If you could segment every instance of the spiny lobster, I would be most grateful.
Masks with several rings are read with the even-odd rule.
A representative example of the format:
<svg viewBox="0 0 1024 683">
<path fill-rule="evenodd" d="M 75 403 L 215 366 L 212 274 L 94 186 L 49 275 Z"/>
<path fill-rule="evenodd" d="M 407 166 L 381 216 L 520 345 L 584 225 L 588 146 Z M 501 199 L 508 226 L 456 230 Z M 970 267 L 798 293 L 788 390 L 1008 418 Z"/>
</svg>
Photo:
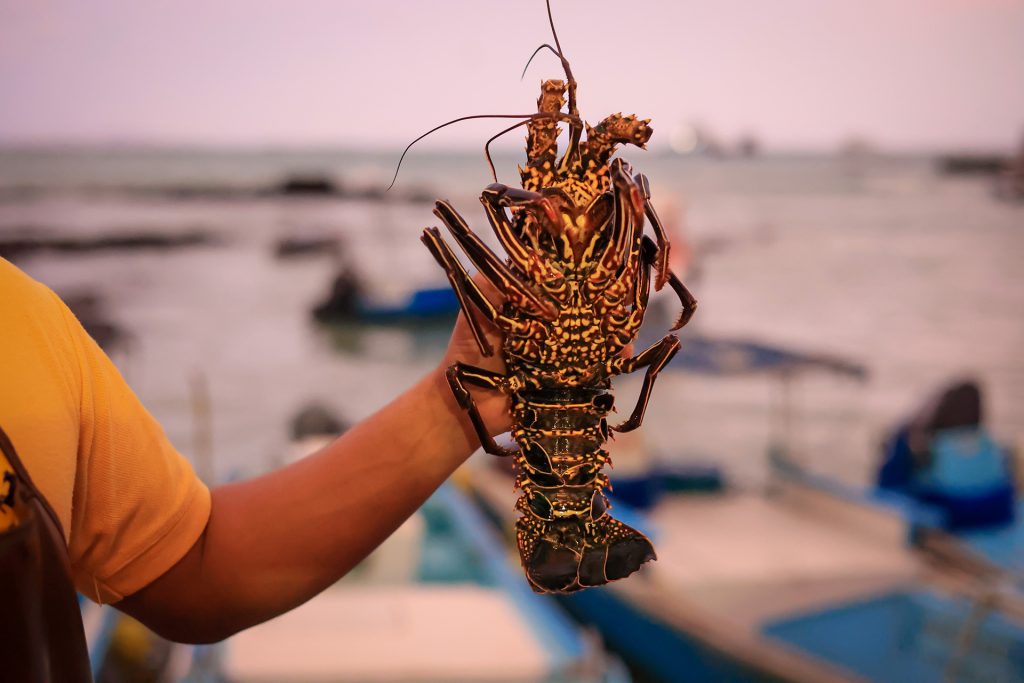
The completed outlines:
<svg viewBox="0 0 1024 683">
<path fill-rule="evenodd" d="M 422 240 L 445 271 L 483 356 L 494 354 L 476 316 L 481 316 L 502 330 L 506 375 L 457 362 L 447 369 L 447 379 L 460 406 L 467 411 L 486 453 L 513 457 L 518 473 L 516 539 L 527 579 L 537 592 L 570 592 L 624 578 L 656 556 L 651 542 L 640 532 L 612 518 L 604 491 L 610 482 L 602 470 L 610 456 L 603 446 L 613 432 L 627 432 L 640 427 L 657 374 L 677 352 L 681 342 L 671 333 L 640 354 L 628 358 L 623 351 L 637 336 L 647 307 L 653 267 L 656 291 L 668 283 L 683 306 L 673 330 L 683 327 L 696 310 L 696 300 L 669 267 L 669 239 L 650 201 L 649 181 L 621 159 L 611 158 L 620 143 L 644 148 L 652 133 L 649 121 L 615 113 L 592 128 L 580 119 L 576 101 L 577 84 L 559 43 L 548 2 L 548 15 L 556 47 L 542 44 L 560 59 L 566 79 L 543 81 L 536 113 L 520 116 L 521 121 L 498 135 L 527 124 L 527 167 L 520 167 L 521 190 L 495 182 L 485 188 L 480 198 L 489 222 L 508 257 L 502 260 L 477 237 L 448 201 L 438 200 L 434 211 L 482 276 L 505 297 L 501 307 L 489 301 L 435 227 L 425 229 Z M 468 390 L 470 386 L 506 392 L 511 398 L 515 450 L 501 447 L 489 433 Z M 610 427 L 606 418 L 614 405 L 610 377 L 647 368 L 640 395 L 629 419 Z M 569 143 L 559 159 L 557 141 L 560 123 L 568 126 Z M 643 235 L 645 215 L 656 239 Z"/>
</svg>

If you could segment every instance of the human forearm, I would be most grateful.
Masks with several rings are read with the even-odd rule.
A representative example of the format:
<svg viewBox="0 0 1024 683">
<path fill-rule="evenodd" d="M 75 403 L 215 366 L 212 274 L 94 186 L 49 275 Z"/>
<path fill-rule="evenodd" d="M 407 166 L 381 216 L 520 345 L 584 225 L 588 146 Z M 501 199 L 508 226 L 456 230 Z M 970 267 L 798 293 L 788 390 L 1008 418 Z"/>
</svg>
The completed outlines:
<svg viewBox="0 0 1024 683">
<path fill-rule="evenodd" d="M 295 607 L 336 581 L 389 535 L 465 460 L 478 444 L 467 419 L 455 403 L 441 372 L 437 370 L 320 452 L 290 466 L 260 478 L 220 487 L 214 491 L 211 517 L 202 539 L 177 565 L 157 581 L 122 603 L 124 608 L 164 634 L 179 640 L 213 641 Z"/>
</svg>

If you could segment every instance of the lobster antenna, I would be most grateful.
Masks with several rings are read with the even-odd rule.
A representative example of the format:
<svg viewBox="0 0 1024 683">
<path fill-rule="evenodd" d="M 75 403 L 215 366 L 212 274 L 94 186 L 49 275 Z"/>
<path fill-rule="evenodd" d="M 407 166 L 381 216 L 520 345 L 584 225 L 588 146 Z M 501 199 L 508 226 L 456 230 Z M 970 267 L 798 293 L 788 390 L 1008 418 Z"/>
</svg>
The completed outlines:
<svg viewBox="0 0 1024 683">
<path fill-rule="evenodd" d="M 523 80 L 528 69 L 534 58 L 541 50 L 547 48 L 561 60 L 563 58 L 556 49 L 550 45 L 545 43 L 538 47 L 532 54 L 523 69 L 520 80 Z"/>
<path fill-rule="evenodd" d="M 396 182 L 401 165 L 406 155 L 414 144 L 436 131 L 453 124 L 467 120 L 486 118 L 517 118 L 529 120 L 538 116 L 537 112 L 532 114 L 485 114 L 464 116 L 449 121 L 439 125 L 429 130 L 416 138 L 406 146 L 397 164 L 394 176 L 386 191 L 390 191 Z"/>
<path fill-rule="evenodd" d="M 539 112 L 530 116 L 529 118 L 519 122 L 501 131 L 493 136 L 485 143 L 484 150 L 494 181 L 498 182 L 494 165 L 489 152 L 489 145 L 498 138 L 521 126 L 525 125 L 536 119 L 550 118 L 554 118 L 560 121 L 565 121 L 574 126 L 578 126 L 582 123 L 578 117 L 574 117 L 558 112 Z"/>
<path fill-rule="evenodd" d="M 550 0 L 546 0 L 546 6 L 551 29 L 558 55 L 566 75 L 568 91 L 568 107 L 570 116 L 579 121 L 579 115 L 576 98 L 577 83 L 572 74 L 570 65 L 562 50 L 553 19 Z M 564 172 L 569 166 L 571 161 L 579 156 L 580 141 L 583 130 L 581 123 L 570 123 L 569 128 L 570 136 L 568 144 L 559 163 L 559 171 Z"/>
<path fill-rule="evenodd" d="M 576 105 L 576 87 L 577 83 L 573 77 L 569 63 L 562 50 L 553 19 L 550 0 L 546 0 L 547 12 L 552 33 L 557 50 L 555 51 L 561 62 L 568 82 L 568 103 L 570 115 L 578 116 L 578 111 Z"/>
<path fill-rule="evenodd" d="M 530 117 L 532 118 L 517 123 L 505 129 L 491 137 L 485 144 L 484 148 L 485 154 L 494 182 L 497 183 L 498 181 L 494 164 L 489 151 L 489 145 L 498 138 L 514 130 L 519 127 L 527 124 L 536 117 Z"/>
</svg>

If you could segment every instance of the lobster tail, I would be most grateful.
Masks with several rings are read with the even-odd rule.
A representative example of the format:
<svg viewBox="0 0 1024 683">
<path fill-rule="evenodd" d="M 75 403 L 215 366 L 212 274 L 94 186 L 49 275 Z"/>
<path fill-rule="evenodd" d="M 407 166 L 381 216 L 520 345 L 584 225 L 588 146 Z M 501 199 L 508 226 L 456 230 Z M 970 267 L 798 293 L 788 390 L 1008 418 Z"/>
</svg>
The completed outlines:
<svg viewBox="0 0 1024 683">
<path fill-rule="evenodd" d="M 629 526 L 612 518 L 608 518 L 608 529 L 605 534 L 606 556 L 604 566 L 604 575 L 607 582 L 627 577 L 648 561 L 657 559 L 652 543 L 644 534 Z"/>
<path fill-rule="evenodd" d="M 574 520 L 547 524 L 546 532 L 539 535 L 527 528 L 531 525 L 522 517 L 517 527 L 517 539 L 523 567 L 532 588 L 538 592 L 568 593 L 590 587 L 599 586 L 631 575 L 645 563 L 656 558 L 654 547 L 645 535 L 605 514 L 600 521 L 587 525 L 589 529 L 569 528 L 579 523 Z M 563 542 L 580 541 L 573 547 Z"/>
<path fill-rule="evenodd" d="M 539 592 L 566 593 L 624 578 L 655 557 L 653 546 L 643 534 L 611 517 L 605 491 L 609 479 L 601 472 L 610 455 L 602 446 L 610 434 L 606 417 L 615 400 L 601 387 L 576 387 L 572 388 L 522 391 L 514 403 L 515 426 L 512 432 L 521 449 L 514 455 L 519 474 L 517 486 L 522 492 L 516 506 L 521 515 L 517 521 L 517 542 L 523 567 L 532 587 Z"/>
</svg>

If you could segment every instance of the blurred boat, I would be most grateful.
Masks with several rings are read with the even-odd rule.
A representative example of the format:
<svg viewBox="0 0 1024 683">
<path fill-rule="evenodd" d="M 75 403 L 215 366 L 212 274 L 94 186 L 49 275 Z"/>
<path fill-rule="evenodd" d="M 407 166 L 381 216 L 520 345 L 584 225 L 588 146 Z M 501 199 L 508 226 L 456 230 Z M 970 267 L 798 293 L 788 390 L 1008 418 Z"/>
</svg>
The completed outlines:
<svg viewBox="0 0 1024 683">
<path fill-rule="evenodd" d="M 976 537 L 956 538 L 935 529 L 935 517 L 910 502 L 847 486 L 808 471 L 792 460 L 785 440 L 768 451 L 771 474 L 767 487 L 755 489 L 733 487 L 717 468 L 658 468 L 649 473 L 645 488 L 637 495 L 638 480 L 613 476 L 612 514 L 651 536 L 659 558 L 629 579 L 556 599 L 578 619 L 597 628 L 613 650 L 653 680 L 791 681 L 799 683 L 1024 680 L 1024 601 L 1010 572 L 984 563 L 972 549 Z M 798 371 L 818 367 L 856 379 L 865 373 L 857 363 L 813 354 L 799 354 L 756 344 L 705 340 L 680 361 L 681 368 L 725 374 L 741 371 L 777 373 L 784 383 Z M 480 466 L 473 479 L 476 498 L 503 529 L 511 530 L 516 513 L 508 473 Z M 1005 548 L 1003 540 L 989 537 L 987 548 Z M 643 511 L 622 502 L 622 494 L 646 507 Z"/>
<path fill-rule="evenodd" d="M 725 487 L 718 492 L 666 495 L 647 515 L 613 500 L 614 514 L 652 535 L 659 559 L 625 581 L 556 599 L 579 619 L 596 627 L 615 651 L 654 680 L 791 681 L 795 682 L 1024 680 L 1024 604 L 1017 595 L 994 598 L 986 583 L 948 564 L 936 562 L 934 554 L 910 543 L 913 527 L 901 511 L 862 493 L 814 477 L 779 462 L 768 490 L 746 491 Z M 514 494 L 505 475 L 483 467 L 474 480 L 477 497 L 507 530 L 512 528 Z"/>
<path fill-rule="evenodd" d="M 975 381 L 953 382 L 929 400 L 907 420 L 897 427 L 884 446 L 873 497 L 899 509 L 911 527 L 913 536 L 921 547 L 931 551 L 938 559 L 986 581 L 1019 592 L 1024 586 L 1024 504 L 1020 498 L 1015 479 L 1016 464 L 1011 449 L 997 442 L 984 426 L 981 389 Z"/>
<path fill-rule="evenodd" d="M 456 297 L 449 285 L 439 287 L 427 287 L 414 289 L 401 299 L 395 300 L 384 300 L 367 297 L 361 299 L 357 304 L 357 315 L 362 320 L 370 322 L 378 322 L 427 319 L 436 318 L 454 318 L 459 311 L 459 305 Z"/>
<path fill-rule="evenodd" d="M 937 527 L 953 533 L 966 533 L 1014 526 L 1016 492 L 1010 451 L 992 438 L 983 422 L 982 394 L 979 385 L 974 380 L 959 380 L 945 387 L 898 426 L 884 444 L 881 461 L 878 468 L 876 489 L 880 496 L 900 499 L 903 506 L 915 506 L 928 511 L 927 517 Z"/>
<path fill-rule="evenodd" d="M 622 663 L 605 653 L 597 639 L 581 630 L 561 609 L 530 590 L 510 562 L 496 535 L 476 507 L 452 485 L 445 485 L 379 548 L 337 584 L 296 609 L 215 645 L 192 647 L 169 644 L 109 606 L 83 602 L 83 612 L 96 681 L 179 681 L 186 683 L 316 682 L 405 683 L 424 682 L 471 683 L 627 683 L 631 680 Z"/>
<path fill-rule="evenodd" d="M 783 348 L 752 339 L 709 336 L 695 331 L 688 331 L 680 335 L 683 341 L 682 346 L 667 367 L 694 373 L 723 376 L 730 375 L 764 373 L 784 375 L 807 371 L 824 371 L 852 379 L 863 380 L 867 378 L 867 370 L 862 364 L 833 355 L 807 352 Z M 641 341 L 638 346 L 643 349 L 646 345 Z"/>
<path fill-rule="evenodd" d="M 508 562 L 506 553 L 477 509 L 454 487 L 446 484 L 402 527 L 370 557 L 335 586 L 287 614 L 234 636 L 220 648 L 217 676 L 239 683 L 258 681 L 362 681 L 533 682 L 618 683 L 630 680 L 621 664 L 607 657 L 593 638 L 589 638 L 553 604 L 532 593 Z"/>
<path fill-rule="evenodd" d="M 694 374 L 721 377 L 741 375 L 766 375 L 785 383 L 804 372 L 823 372 L 849 380 L 864 381 L 868 375 L 867 368 L 859 363 L 839 356 L 783 348 L 756 340 L 736 337 L 718 337 L 691 330 L 681 333 L 683 345 L 665 369 Z M 616 498 L 632 506 L 642 509 L 653 507 L 663 496 L 684 492 L 717 492 L 725 489 L 725 476 L 721 468 L 714 462 L 684 463 L 651 462 L 645 453 L 633 452 L 629 460 L 640 463 L 649 462 L 638 471 L 617 470 L 614 479 Z M 792 392 L 784 391 L 787 404 L 782 406 L 782 429 L 786 430 L 792 422 L 790 400 Z M 641 339 L 637 345 L 641 348 L 653 343 L 653 339 Z M 645 449 L 642 445 L 634 445 L 632 435 L 626 438 L 636 451 Z"/>
<path fill-rule="evenodd" d="M 169 643 L 113 608 L 80 600 L 96 683 L 169 682 L 193 683 L 312 682 L 347 681 L 401 683 L 429 682 L 630 683 L 629 673 L 619 660 L 607 654 L 594 634 L 582 631 L 560 608 L 531 592 L 510 563 L 500 541 L 476 507 L 451 484 L 446 484 L 365 560 L 334 586 L 288 613 L 240 633 L 221 643 L 193 647 Z M 300 410 L 291 423 L 292 438 L 307 454 L 346 427 L 327 407 L 313 403 Z"/>
<path fill-rule="evenodd" d="M 413 322 L 434 319 L 454 319 L 459 310 L 458 300 L 448 284 L 437 287 L 419 287 L 392 292 L 368 292 L 351 267 L 343 267 L 335 276 L 330 293 L 324 301 L 314 307 L 312 312 L 315 319 L 323 323 L 350 323 L 354 322 L 389 323 Z"/>
</svg>

